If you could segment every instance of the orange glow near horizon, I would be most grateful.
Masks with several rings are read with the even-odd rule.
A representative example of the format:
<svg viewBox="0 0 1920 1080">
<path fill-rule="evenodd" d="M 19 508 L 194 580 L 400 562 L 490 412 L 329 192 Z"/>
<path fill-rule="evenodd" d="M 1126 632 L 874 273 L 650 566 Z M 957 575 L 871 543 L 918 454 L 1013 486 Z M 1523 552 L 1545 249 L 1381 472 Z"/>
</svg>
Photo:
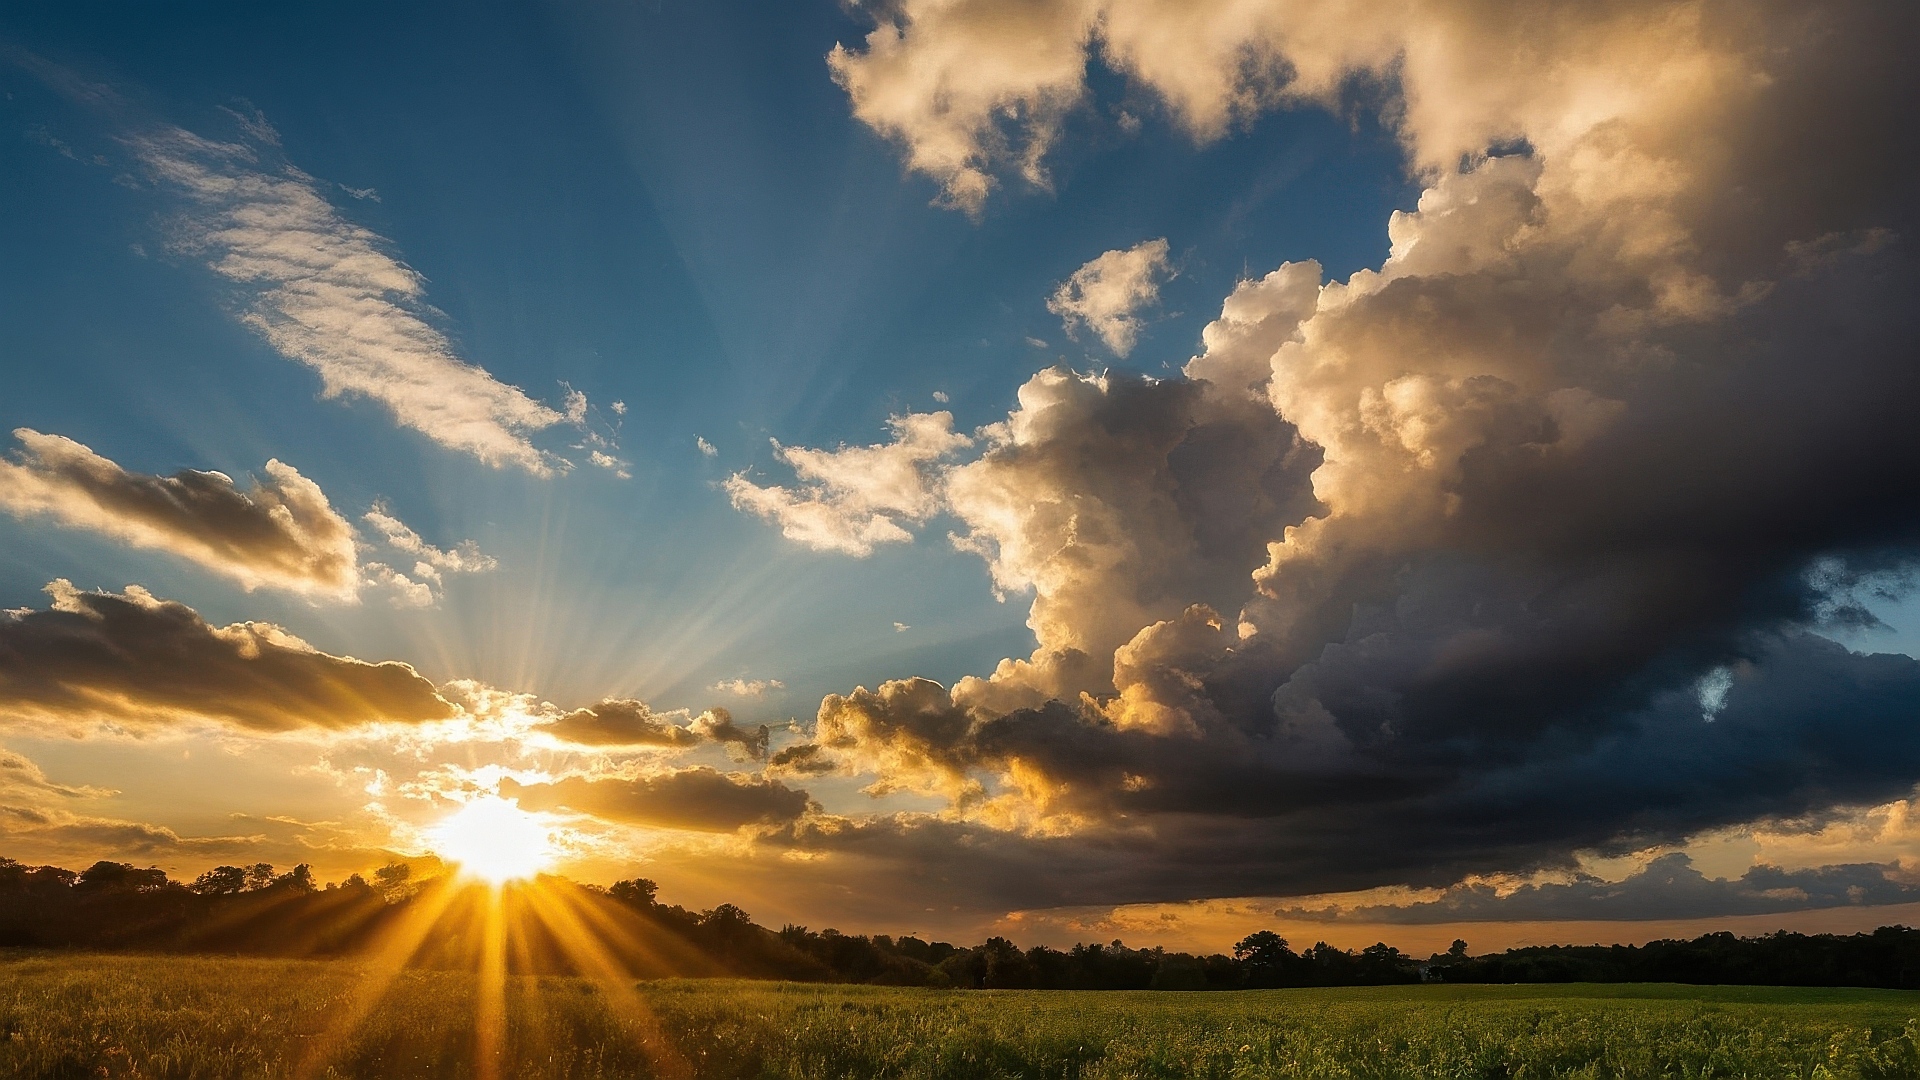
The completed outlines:
<svg viewBox="0 0 1920 1080">
<path fill-rule="evenodd" d="M 519 808 L 515 802 L 490 795 L 473 799 L 429 831 L 436 855 L 458 866 L 461 872 L 498 888 L 508 882 L 533 878 L 550 867 L 556 855 L 551 829 L 537 816 Z"/>
</svg>

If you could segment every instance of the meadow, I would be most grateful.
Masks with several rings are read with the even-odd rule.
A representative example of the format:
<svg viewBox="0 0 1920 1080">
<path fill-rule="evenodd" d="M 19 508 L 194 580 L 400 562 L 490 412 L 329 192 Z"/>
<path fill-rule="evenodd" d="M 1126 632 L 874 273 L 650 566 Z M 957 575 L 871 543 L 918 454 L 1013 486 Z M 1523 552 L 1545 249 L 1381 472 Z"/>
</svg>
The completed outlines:
<svg viewBox="0 0 1920 1080">
<path fill-rule="evenodd" d="M 505 982 L 504 1009 L 489 1010 L 478 979 L 468 972 L 409 970 L 383 975 L 365 962 L 84 954 L 35 952 L 0 957 L 0 1075 L 11 1077 L 435 1077 L 910 1078 L 1337 1077 L 1364 1078 L 1920 1078 L 1920 992 L 1869 990 L 1664 985 L 1402 986 L 1221 992 L 966 991 L 724 980 L 599 981 L 569 977 L 512 977 Z M 502 1016 L 498 1054 L 475 1057 L 486 1015 Z"/>
</svg>

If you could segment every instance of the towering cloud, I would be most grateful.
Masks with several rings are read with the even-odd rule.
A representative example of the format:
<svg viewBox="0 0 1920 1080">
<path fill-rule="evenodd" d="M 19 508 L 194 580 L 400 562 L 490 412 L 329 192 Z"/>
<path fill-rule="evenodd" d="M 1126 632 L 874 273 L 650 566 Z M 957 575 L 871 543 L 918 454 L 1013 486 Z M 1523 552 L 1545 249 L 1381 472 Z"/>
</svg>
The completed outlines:
<svg viewBox="0 0 1920 1080">
<path fill-rule="evenodd" d="M 1426 188 L 1416 208 L 1392 215 L 1386 263 L 1337 282 L 1303 261 L 1237 287 L 1179 380 L 1042 371 L 968 459 L 930 461 L 919 474 L 1005 592 L 1030 591 L 1038 651 L 950 689 L 909 679 L 826 699 L 806 763 L 876 772 L 879 790 L 921 790 L 951 799 L 949 817 L 791 834 L 796 845 L 920 858 L 945 849 L 1032 902 L 1111 901 L 1454 882 L 1471 873 L 1562 864 L 1576 848 L 1676 840 L 1703 829 L 1896 798 L 1920 780 L 1920 661 L 1850 653 L 1814 632 L 1865 615 L 1854 594 L 1920 555 L 1920 435 L 1903 404 L 1920 398 L 1910 173 L 1920 157 L 1920 75 L 1895 44 L 1920 32 L 1912 5 L 1870 2 L 1740 4 L 1654 0 L 1520 8 L 1461 0 L 1169 3 L 1152 0 L 909 0 L 891 7 L 864 48 L 831 58 L 857 115 L 899 143 L 956 205 L 979 212 L 1001 168 L 1036 178 L 1096 54 L 1200 140 L 1274 104 L 1380 100 Z"/>
<path fill-rule="evenodd" d="M 0 507 L 18 516 L 44 516 L 67 526 L 92 530 L 137 547 L 165 550 L 239 582 L 246 588 L 271 587 L 311 595 L 352 598 L 360 586 L 353 527 L 332 508 L 321 488 L 289 465 L 270 459 L 264 467 L 265 478 L 243 492 L 223 473 L 186 470 L 167 477 L 132 473 L 74 440 L 22 428 L 13 433 L 23 446 L 0 465 Z"/>
<path fill-rule="evenodd" d="M 185 605 L 156 598 L 135 585 L 120 593 L 87 592 L 63 580 L 49 585 L 51 608 L 0 613 L 0 719 L 78 725 L 104 721 L 135 729 L 191 721 L 221 722 L 263 733 L 309 728 L 340 729 L 373 722 L 418 722 L 452 718 L 457 710 L 426 680 L 405 663 L 367 663 L 321 652 L 276 626 L 257 622 L 214 627 Z"/>
<path fill-rule="evenodd" d="M 544 476 L 568 464 L 534 447 L 528 436 L 569 418 L 460 358 L 449 339 L 430 322 L 423 277 L 391 255 L 383 238 L 341 217 L 311 177 L 274 158 L 274 132 L 257 120 L 247 125 L 260 145 L 211 141 L 175 127 L 157 131 L 131 144 L 151 175 L 162 186 L 185 197 L 193 208 L 180 219 L 176 246 L 206 259 L 211 270 L 243 288 L 239 317 L 278 351 L 318 372 L 327 397 L 360 396 L 380 403 L 402 424 L 441 444 L 495 466 L 513 466 Z"/>
</svg>

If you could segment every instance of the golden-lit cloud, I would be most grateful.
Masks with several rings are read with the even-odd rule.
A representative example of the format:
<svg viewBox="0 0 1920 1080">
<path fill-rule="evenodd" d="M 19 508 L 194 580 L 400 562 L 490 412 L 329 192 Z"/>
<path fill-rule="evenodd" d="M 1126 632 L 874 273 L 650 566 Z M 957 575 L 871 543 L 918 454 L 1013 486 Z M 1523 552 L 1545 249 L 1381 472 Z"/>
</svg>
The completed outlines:
<svg viewBox="0 0 1920 1080">
<path fill-rule="evenodd" d="M 726 773 L 704 766 L 633 778 L 573 776 L 542 784 L 523 784 L 510 778 L 500 781 L 499 796 L 517 800 L 524 809 L 549 811 L 568 810 L 623 824 L 696 831 L 727 832 L 749 825 L 772 826 L 797 820 L 810 806 L 809 795 L 777 781 Z"/>
<path fill-rule="evenodd" d="M 973 444 L 969 437 L 952 431 L 953 415 L 945 411 L 923 414 L 911 413 L 890 418 L 893 440 L 881 444 L 825 450 L 775 446 L 776 456 L 793 470 L 799 482 L 790 487 L 757 485 L 740 472 L 725 480 L 725 488 L 736 508 L 776 523 L 787 538 L 815 549 L 865 557 L 878 545 L 909 542 L 913 536 L 904 526 L 923 522 L 941 507 L 934 466 L 948 455 Z"/>
<path fill-rule="evenodd" d="M 0 507 L 19 517 L 46 517 L 64 526 L 97 532 L 135 547 L 162 550 L 236 581 L 248 589 L 267 587 L 333 599 L 354 598 L 361 584 L 353 527 L 334 510 L 321 488 L 285 462 L 268 460 L 263 477 L 244 490 L 222 473 L 185 470 L 168 477 L 133 473 L 72 439 L 21 428 L 12 433 L 23 446 L 0 464 Z"/>
<path fill-rule="evenodd" d="M 1092 330 L 1116 356 L 1125 357 L 1132 351 L 1141 325 L 1139 312 L 1158 301 L 1160 280 L 1169 272 L 1167 241 L 1163 238 L 1142 242 L 1129 249 L 1110 250 L 1083 265 L 1058 287 L 1048 301 L 1048 310 L 1061 317 L 1069 336 L 1082 327 Z"/>
<path fill-rule="evenodd" d="M 367 662 L 323 653 L 275 625 L 253 622 L 215 628 L 187 605 L 159 599 L 135 585 L 120 593 L 82 591 L 62 579 L 48 586 L 51 607 L 10 611 L 0 616 L 0 716 L 15 722 L 35 720 L 77 725 L 105 722 L 135 729 L 197 721 L 219 723 L 260 732 L 346 728 L 378 722 L 419 722 L 453 718 L 457 710 L 408 664 Z"/>
</svg>

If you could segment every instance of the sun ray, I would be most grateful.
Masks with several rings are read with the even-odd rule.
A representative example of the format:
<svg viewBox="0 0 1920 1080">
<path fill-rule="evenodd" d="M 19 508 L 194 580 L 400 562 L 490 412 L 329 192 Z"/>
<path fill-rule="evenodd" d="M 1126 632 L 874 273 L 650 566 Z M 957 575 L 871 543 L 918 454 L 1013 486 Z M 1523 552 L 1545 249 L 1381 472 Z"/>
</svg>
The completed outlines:
<svg viewBox="0 0 1920 1080">
<path fill-rule="evenodd" d="M 480 958 L 476 990 L 475 1045 L 475 1077 L 479 1080 L 499 1080 L 505 1060 L 506 1042 L 506 957 L 507 935 L 502 888 L 485 888 L 484 913 L 480 929 Z"/>
<path fill-rule="evenodd" d="M 633 1023 L 641 1050 L 647 1055 L 654 1074 L 668 1080 L 690 1080 L 695 1074 L 689 1062 L 680 1054 L 662 1028 L 655 1013 L 633 986 L 632 974 L 584 924 L 565 895 L 566 886 L 555 887 L 536 884 L 525 889 L 525 895 L 535 915 L 548 927 L 559 947 L 590 977 L 601 983 L 607 1000 L 617 1013 Z"/>
<path fill-rule="evenodd" d="M 293 1074 L 299 1080 L 319 1076 L 373 1009 L 449 908 L 458 890 L 444 879 L 435 881 L 405 905 L 399 918 L 376 939 L 366 960 L 364 974 L 322 1032 L 313 1043 Z"/>
</svg>

